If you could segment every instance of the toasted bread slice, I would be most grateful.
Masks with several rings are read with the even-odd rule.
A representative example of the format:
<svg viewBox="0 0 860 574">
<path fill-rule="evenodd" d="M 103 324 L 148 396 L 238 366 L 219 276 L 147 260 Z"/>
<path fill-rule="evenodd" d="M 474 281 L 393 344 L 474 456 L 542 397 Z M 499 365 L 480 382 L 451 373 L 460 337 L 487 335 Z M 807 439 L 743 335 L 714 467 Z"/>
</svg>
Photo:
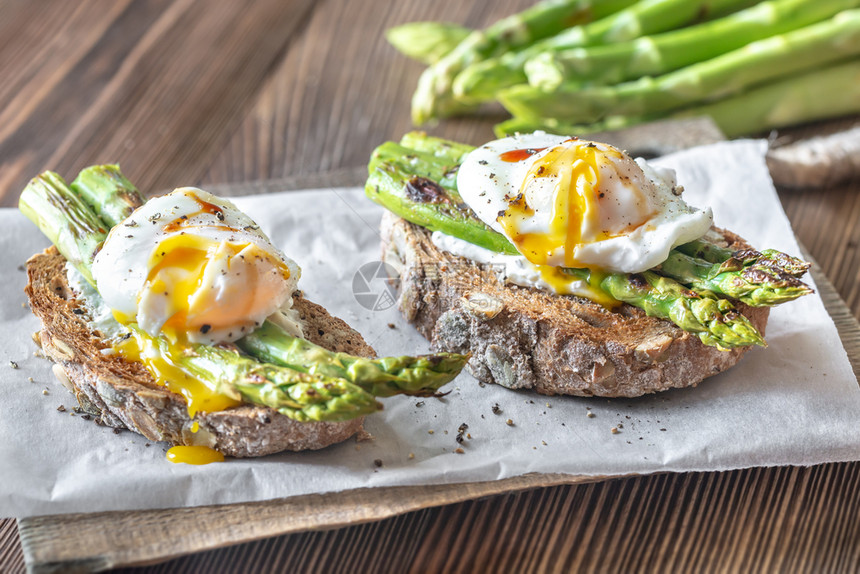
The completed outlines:
<svg viewBox="0 0 860 574">
<path fill-rule="evenodd" d="M 142 364 L 127 361 L 115 354 L 105 352 L 109 347 L 100 333 L 91 331 L 82 305 L 67 282 L 64 258 L 52 247 L 27 261 L 28 281 L 26 292 L 32 310 L 42 323 L 38 339 L 45 354 L 55 362 L 54 372 L 67 388 L 74 393 L 81 408 L 103 425 L 130 429 L 154 441 L 164 441 L 174 445 L 206 445 L 232 457 L 256 457 L 287 450 L 296 451 L 321 448 L 345 440 L 362 429 L 363 417 L 341 422 L 297 422 L 267 407 L 244 405 L 218 412 L 201 413 L 193 420 L 188 416 L 186 399 L 157 384 Z M 368 357 L 376 354 L 359 334 L 343 321 L 328 314 L 324 308 L 307 300 L 300 294 L 294 294 L 294 306 L 302 319 L 308 340 L 329 349 Z M 200 423 L 198 432 L 191 432 L 194 421 Z"/>
<path fill-rule="evenodd" d="M 625 304 L 613 311 L 580 297 L 554 295 L 534 288 L 503 284 L 490 268 L 437 249 L 427 230 L 386 212 L 381 227 L 384 261 L 398 270 L 400 276 L 398 305 L 404 315 L 438 350 L 473 354 L 467 367 L 479 381 L 498 384 L 513 389 L 533 389 L 539 393 L 611 397 L 633 397 L 673 388 L 691 386 L 736 364 L 749 347 L 723 351 L 702 344 L 699 338 L 664 320 L 647 316 L 642 310 Z M 770 310 L 738 304 L 737 308 L 763 333 Z M 727 247 L 739 248 L 750 247 L 731 232 L 720 231 Z"/>
</svg>

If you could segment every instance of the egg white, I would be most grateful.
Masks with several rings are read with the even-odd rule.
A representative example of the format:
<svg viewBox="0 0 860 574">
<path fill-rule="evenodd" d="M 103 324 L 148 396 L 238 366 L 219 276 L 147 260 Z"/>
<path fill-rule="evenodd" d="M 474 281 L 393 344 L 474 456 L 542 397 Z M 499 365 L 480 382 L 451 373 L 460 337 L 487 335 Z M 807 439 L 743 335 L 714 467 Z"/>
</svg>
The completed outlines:
<svg viewBox="0 0 860 574">
<path fill-rule="evenodd" d="M 615 272 L 636 273 L 652 268 L 664 261 L 673 247 L 696 239 L 705 234 L 712 224 L 712 210 L 693 208 L 684 202 L 671 170 L 656 170 L 609 145 L 538 132 L 496 140 L 478 148 L 466 157 L 459 169 L 457 183 L 460 194 L 480 219 L 495 230 L 507 236 L 524 257 L 536 265 L 584 267 Z M 564 201 L 572 186 L 582 186 L 597 179 L 594 195 L 585 201 L 579 240 L 570 250 L 558 245 L 544 253 L 529 249 L 521 240 L 523 235 L 551 237 L 559 199 Z M 574 166 L 583 175 L 568 182 L 558 172 L 538 177 L 533 174 L 552 157 L 573 158 Z M 501 157 L 508 152 L 517 156 L 521 156 L 520 161 L 506 161 Z M 511 223 L 512 210 L 518 210 L 516 222 Z M 522 212 L 523 201 L 530 211 L 525 216 Z M 593 164 L 587 162 L 589 152 L 595 158 Z M 522 154 L 516 150 L 541 150 Z"/>
</svg>

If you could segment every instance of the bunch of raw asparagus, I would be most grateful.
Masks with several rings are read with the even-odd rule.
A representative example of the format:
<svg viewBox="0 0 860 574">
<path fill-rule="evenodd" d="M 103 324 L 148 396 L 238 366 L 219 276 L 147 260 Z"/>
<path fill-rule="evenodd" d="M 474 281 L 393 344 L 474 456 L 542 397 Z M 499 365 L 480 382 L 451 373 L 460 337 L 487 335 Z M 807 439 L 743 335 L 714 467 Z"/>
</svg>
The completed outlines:
<svg viewBox="0 0 860 574">
<path fill-rule="evenodd" d="M 274 322 L 266 321 L 263 326 L 236 342 L 241 353 L 232 348 L 197 344 L 177 353 L 162 337 L 152 337 L 133 324 L 127 326 L 131 335 L 160 350 L 173 365 L 218 392 L 246 402 L 268 406 L 298 421 L 320 420 L 331 421 L 346 420 L 377 411 L 382 406 L 375 398 L 398 394 L 430 396 L 459 373 L 468 360 L 467 356 L 449 353 L 412 357 L 406 356 L 372 359 L 329 351 L 306 340 L 291 336 Z M 46 172 L 33 179 L 21 194 L 18 207 L 49 238 L 59 251 L 90 283 L 94 283 L 91 268 L 95 256 L 110 229 L 119 224 L 137 207 L 143 204 L 143 197 L 114 164 L 88 167 L 69 185 L 56 173 Z"/>
<path fill-rule="evenodd" d="M 793 300 L 812 291 L 799 278 L 809 269 L 809 264 L 776 250 L 743 250 L 734 252 L 701 239 L 676 247 L 659 267 L 639 274 L 603 273 L 594 282 L 588 269 L 564 269 L 565 273 L 599 286 L 607 297 L 642 309 L 649 315 L 672 321 L 681 328 L 697 335 L 704 344 L 726 350 L 734 347 L 765 344 L 763 337 L 745 317 L 736 311 L 733 300 L 752 306 L 770 306 Z M 433 231 L 439 231 L 495 252 L 514 255 L 519 254 L 506 237 L 488 227 L 464 204 L 456 186 L 456 174 L 463 157 L 474 148 L 468 145 L 429 136 L 421 132 L 410 132 L 398 142 L 385 142 L 374 151 L 369 167 L 369 176 L 365 190 L 368 197 L 403 218 Z M 416 185 L 436 185 L 448 201 L 420 202 L 413 191 Z"/>
<path fill-rule="evenodd" d="M 388 40 L 403 53 L 430 65 L 421 76 L 411 104 L 414 124 L 467 112 L 484 102 L 498 100 L 514 117 L 496 127 L 499 135 L 543 129 L 557 133 L 576 134 L 628 126 L 659 118 L 709 115 L 729 137 L 807 121 L 860 112 L 860 0 L 544 0 L 483 30 L 470 31 L 457 26 L 433 22 L 414 22 L 387 31 Z"/>
</svg>

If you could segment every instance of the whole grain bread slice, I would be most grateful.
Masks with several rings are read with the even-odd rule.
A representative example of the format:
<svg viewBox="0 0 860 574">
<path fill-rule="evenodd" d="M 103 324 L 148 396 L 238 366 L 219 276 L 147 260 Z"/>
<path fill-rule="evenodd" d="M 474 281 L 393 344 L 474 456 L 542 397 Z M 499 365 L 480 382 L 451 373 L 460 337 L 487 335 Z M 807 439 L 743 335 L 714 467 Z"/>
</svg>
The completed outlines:
<svg viewBox="0 0 860 574">
<path fill-rule="evenodd" d="M 37 340 L 46 356 L 55 362 L 53 369 L 56 376 L 76 397 L 81 408 L 100 424 L 134 431 L 153 441 L 164 441 L 174 445 L 206 445 L 232 457 L 257 457 L 283 451 L 319 449 L 344 440 L 362 430 L 363 417 L 343 422 L 297 422 L 269 408 L 255 405 L 243 405 L 218 412 L 199 413 L 195 419 L 190 419 L 184 398 L 157 384 L 142 364 L 125 360 L 113 353 L 101 333 L 92 331 L 87 322 L 86 309 L 67 281 L 64 258 L 52 247 L 27 261 L 28 284 L 25 290 L 32 310 L 42 323 Z M 307 339 L 330 350 L 371 357 L 376 354 L 359 333 L 298 292 L 294 296 L 294 306 L 302 319 Z M 195 420 L 199 425 L 199 431 L 191 432 Z"/>
<path fill-rule="evenodd" d="M 429 231 L 386 212 L 382 220 L 383 259 L 399 273 L 398 305 L 402 313 L 437 350 L 473 354 L 466 368 L 481 382 L 498 384 L 513 389 L 533 389 L 539 393 L 611 397 L 633 397 L 668 389 L 692 386 L 735 365 L 750 347 L 722 351 L 702 344 L 697 337 L 664 320 L 647 316 L 642 310 L 625 304 L 613 311 L 580 297 L 554 295 L 541 290 L 502 283 L 492 268 L 440 250 L 431 242 Z M 737 308 L 764 334 L 769 310 L 738 304 Z M 740 249 L 750 246 L 731 232 L 716 230 L 723 239 L 723 246 Z"/>
</svg>

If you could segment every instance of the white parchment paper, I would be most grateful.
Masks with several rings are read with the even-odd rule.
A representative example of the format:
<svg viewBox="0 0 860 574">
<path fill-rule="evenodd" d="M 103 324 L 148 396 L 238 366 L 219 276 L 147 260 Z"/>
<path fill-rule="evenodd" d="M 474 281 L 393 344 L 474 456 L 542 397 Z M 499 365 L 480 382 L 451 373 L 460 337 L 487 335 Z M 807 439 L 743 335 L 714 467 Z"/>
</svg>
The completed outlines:
<svg viewBox="0 0 860 574">
<path fill-rule="evenodd" d="M 450 387 L 454 391 L 443 399 L 386 398 L 384 411 L 367 419 L 366 427 L 376 440 L 359 444 L 352 440 L 317 452 L 290 454 L 197 467 L 165 461 L 165 447 L 128 432 L 117 433 L 68 414 L 76 401 L 51 375 L 50 363 L 33 356 L 32 334 L 38 323 L 23 307 L 25 274 L 20 268 L 28 256 L 48 245 L 39 232 L 14 209 L 0 210 L 0 332 L 0 516 L 185 506 L 258 500 L 353 488 L 492 480 L 534 472 L 609 475 L 671 471 L 721 470 L 763 465 L 799 465 L 860 459 L 860 391 L 834 326 L 817 294 L 773 310 L 767 331 L 769 348 L 750 351 L 738 366 L 695 387 L 632 400 L 550 397 L 480 385 L 464 373 Z M 353 296 L 353 278 L 363 263 L 378 261 L 380 208 L 365 199 L 360 189 L 330 189 L 235 199 L 304 270 L 300 285 L 307 295 L 356 327 L 381 355 L 427 352 L 427 343 L 391 308 L 367 311 Z M 756 244 L 798 253 L 798 247 L 768 176 L 761 141 L 740 141 L 697 148 L 663 158 L 660 163 L 676 168 L 689 203 L 713 206 L 717 224 L 729 227 Z M 457 428 L 465 422 L 469 428 L 463 454 L 455 454 Z M 381 293 L 384 285 L 376 280 L 371 287 Z"/>
</svg>

